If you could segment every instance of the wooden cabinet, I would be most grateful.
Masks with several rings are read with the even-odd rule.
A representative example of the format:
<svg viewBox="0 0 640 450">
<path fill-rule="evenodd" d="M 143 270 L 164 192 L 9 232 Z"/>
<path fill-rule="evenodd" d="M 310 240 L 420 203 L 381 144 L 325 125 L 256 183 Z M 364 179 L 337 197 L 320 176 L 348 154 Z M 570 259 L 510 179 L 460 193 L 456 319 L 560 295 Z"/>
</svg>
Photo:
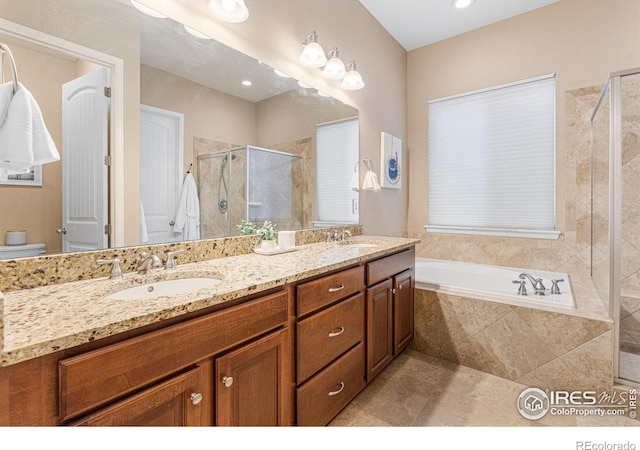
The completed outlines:
<svg viewBox="0 0 640 450">
<path fill-rule="evenodd" d="M 367 336 L 366 340 L 367 352 L 367 382 L 371 381 L 392 361 L 394 357 L 407 347 L 414 334 L 414 283 L 413 270 L 415 258 L 413 248 L 372 262 L 367 263 L 367 283 L 368 287 L 366 292 Z"/>
<path fill-rule="evenodd" d="M 296 392 L 297 424 L 303 426 L 318 426 L 325 425 L 347 405 L 365 386 L 365 354 L 364 350 L 365 324 L 364 267 L 359 266 L 298 285 L 296 300 L 298 316 L 296 346 L 296 361 L 297 387 Z"/>
<path fill-rule="evenodd" d="M 289 385 L 289 378 L 285 369 L 284 359 L 288 357 L 287 352 L 287 330 L 281 330 L 265 337 L 216 359 L 215 366 L 216 394 L 216 410 L 217 426 L 275 426 L 288 424 L 286 411 L 283 407 L 283 394 Z"/>
<path fill-rule="evenodd" d="M 199 366 L 184 373 L 174 376 L 169 379 L 102 410 L 96 413 L 92 414 L 72 424 L 78 426 L 195 426 L 203 425 L 201 412 L 210 402 L 205 401 L 200 384 L 202 370 Z"/>
</svg>

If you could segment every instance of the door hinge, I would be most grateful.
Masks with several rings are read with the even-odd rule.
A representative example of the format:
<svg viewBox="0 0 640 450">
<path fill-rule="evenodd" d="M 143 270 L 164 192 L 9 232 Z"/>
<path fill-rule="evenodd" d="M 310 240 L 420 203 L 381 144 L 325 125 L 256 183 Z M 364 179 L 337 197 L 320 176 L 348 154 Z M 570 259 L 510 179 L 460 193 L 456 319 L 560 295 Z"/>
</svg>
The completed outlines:
<svg viewBox="0 0 640 450">
<path fill-rule="evenodd" d="M 110 155 L 106 155 L 104 158 L 104 165 L 110 167 L 111 165 L 111 157 Z"/>
<path fill-rule="evenodd" d="M 107 235 L 111 235 L 111 224 L 106 224 L 104 227 L 104 234 Z"/>
<path fill-rule="evenodd" d="M 110 98 L 111 96 L 111 87 L 104 87 L 104 96 Z"/>
</svg>

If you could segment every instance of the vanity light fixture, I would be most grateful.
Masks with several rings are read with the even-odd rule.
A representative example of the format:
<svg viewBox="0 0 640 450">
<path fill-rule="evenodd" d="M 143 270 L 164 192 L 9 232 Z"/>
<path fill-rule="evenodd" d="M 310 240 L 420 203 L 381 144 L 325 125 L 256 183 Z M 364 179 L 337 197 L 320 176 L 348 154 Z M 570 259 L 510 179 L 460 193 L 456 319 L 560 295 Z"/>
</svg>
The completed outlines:
<svg viewBox="0 0 640 450">
<path fill-rule="evenodd" d="M 312 88 L 312 86 L 308 84 L 303 82 L 304 81 L 298 81 L 298 85 L 303 88 L 306 89 Z"/>
<path fill-rule="evenodd" d="M 472 5 L 474 1 L 475 0 L 454 0 L 453 3 L 453 7 L 457 9 L 463 9 L 468 7 Z"/>
<path fill-rule="evenodd" d="M 299 61 L 304 65 L 308 67 L 317 68 L 323 67 L 327 63 L 327 59 L 324 50 L 317 41 L 317 35 L 315 31 L 312 31 L 305 39 L 303 43 L 303 49 L 299 57 Z"/>
<path fill-rule="evenodd" d="M 184 25 L 184 29 L 191 35 L 197 38 L 205 40 L 209 40 L 213 39 L 211 37 L 192 28 L 186 25 Z"/>
<path fill-rule="evenodd" d="M 209 0 L 209 9 L 214 16 L 223 21 L 233 23 L 239 23 L 247 20 L 249 13 L 248 9 L 245 4 L 244 0 Z"/>
<path fill-rule="evenodd" d="M 168 17 L 147 6 L 142 4 L 135 0 L 131 0 L 132 5 L 141 12 L 152 17 L 157 18 L 166 18 Z"/>
<path fill-rule="evenodd" d="M 333 49 L 329 51 L 329 59 L 324 68 L 322 72 L 324 77 L 331 79 L 343 79 L 346 74 L 346 70 L 345 66 L 343 62 L 338 55 L 338 50 L 336 46 Z"/>
<path fill-rule="evenodd" d="M 362 77 L 358 71 L 354 60 L 347 65 L 346 70 L 347 72 L 342 81 L 341 87 L 346 90 L 358 90 L 364 88 L 365 84 L 362 79 Z"/>
<path fill-rule="evenodd" d="M 317 94 L 318 96 L 328 98 L 330 97 L 330 95 L 325 93 L 326 92 L 320 91 L 318 89 Z"/>
</svg>

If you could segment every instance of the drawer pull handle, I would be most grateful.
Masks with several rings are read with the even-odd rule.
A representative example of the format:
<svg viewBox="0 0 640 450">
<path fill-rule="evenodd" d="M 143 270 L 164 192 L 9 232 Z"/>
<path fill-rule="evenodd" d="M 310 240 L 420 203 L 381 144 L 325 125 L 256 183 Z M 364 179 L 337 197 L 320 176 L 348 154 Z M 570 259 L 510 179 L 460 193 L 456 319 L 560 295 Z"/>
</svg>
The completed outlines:
<svg viewBox="0 0 640 450">
<path fill-rule="evenodd" d="M 334 332 L 330 332 L 328 335 L 329 338 L 332 338 L 341 335 L 345 330 L 344 326 L 341 326 L 339 330 L 340 331 Z"/>
<path fill-rule="evenodd" d="M 328 292 L 331 293 L 337 292 L 344 289 L 345 287 L 345 285 L 343 283 L 342 285 L 336 288 L 329 288 Z"/>
<path fill-rule="evenodd" d="M 229 376 L 224 376 L 226 377 L 223 377 L 222 381 L 224 385 L 224 386 L 228 388 L 232 386 L 234 381 L 233 377 Z"/>
<path fill-rule="evenodd" d="M 202 400 L 203 399 L 203 395 L 200 393 L 193 393 L 190 395 L 190 399 L 193 405 L 198 405 Z"/>
<path fill-rule="evenodd" d="M 340 382 L 340 386 L 339 390 L 335 391 L 332 391 L 328 393 L 328 396 L 334 396 L 342 392 L 345 386 L 344 382 Z"/>
</svg>

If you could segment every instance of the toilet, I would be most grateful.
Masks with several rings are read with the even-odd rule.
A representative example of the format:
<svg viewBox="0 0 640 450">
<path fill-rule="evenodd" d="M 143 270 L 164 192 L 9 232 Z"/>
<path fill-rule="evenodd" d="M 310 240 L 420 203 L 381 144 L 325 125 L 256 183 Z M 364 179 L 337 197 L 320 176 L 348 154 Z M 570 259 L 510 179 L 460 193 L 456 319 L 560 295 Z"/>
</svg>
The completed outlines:
<svg viewBox="0 0 640 450">
<path fill-rule="evenodd" d="M 13 259 L 18 258 L 38 256 L 45 254 L 45 243 L 32 243 L 34 244 L 29 244 L 9 246 L 0 246 L 0 260 Z"/>
</svg>

